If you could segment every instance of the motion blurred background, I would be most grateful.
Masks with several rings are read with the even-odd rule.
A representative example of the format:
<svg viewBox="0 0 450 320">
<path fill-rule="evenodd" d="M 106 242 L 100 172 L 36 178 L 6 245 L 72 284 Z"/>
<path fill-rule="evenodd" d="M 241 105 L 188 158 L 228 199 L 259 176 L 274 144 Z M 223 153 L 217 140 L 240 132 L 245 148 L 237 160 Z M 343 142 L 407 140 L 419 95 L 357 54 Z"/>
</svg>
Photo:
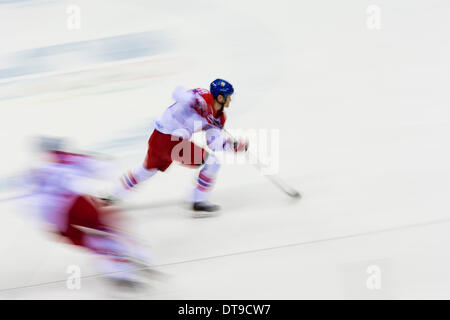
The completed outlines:
<svg viewBox="0 0 450 320">
<path fill-rule="evenodd" d="M 279 175 L 302 192 L 303 198 L 298 202 L 291 201 L 248 164 L 223 166 L 212 198 L 224 207 L 221 216 L 195 221 L 180 204 L 194 181 L 195 172 L 175 165 L 165 174 L 157 175 L 127 201 L 139 234 L 150 244 L 158 259 L 158 269 L 170 276 L 138 297 L 145 299 L 175 299 L 428 298 L 450 298 L 449 209 L 449 94 L 450 49 L 448 39 L 450 4 L 445 0 L 245 1 L 223 0 L 156 1 L 148 0 L 0 0 L 0 253 L 3 257 L 0 269 L 0 299 L 70 298 L 105 299 L 116 297 L 102 288 L 86 253 L 48 240 L 29 219 L 21 204 L 23 189 L 14 187 L 15 176 L 32 165 L 33 155 L 28 141 L 37 135 L 67 136 L 80 148 L 114 157 L 118 173 L 143 161 L 154 118 L 172 103 L 171 94 L 175 86 L 205 87 L 218 76 L 233 82 L 236 91 L 226 125 L 233 129 L 279 129 Z M 66 288 L 67 265 L 81 265 L 83 279 L 80 291 Z"/>
</svg>

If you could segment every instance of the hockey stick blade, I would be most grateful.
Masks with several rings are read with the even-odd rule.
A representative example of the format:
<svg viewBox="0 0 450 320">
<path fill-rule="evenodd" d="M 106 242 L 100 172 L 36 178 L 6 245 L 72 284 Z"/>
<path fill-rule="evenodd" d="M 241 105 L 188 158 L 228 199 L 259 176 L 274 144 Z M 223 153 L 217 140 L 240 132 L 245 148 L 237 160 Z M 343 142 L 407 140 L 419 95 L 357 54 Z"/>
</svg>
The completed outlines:
<svg viewBox="0 0 450 320">
<path fill-rule="evenodd" d="M 267 175 L 267 178 L 273 182 L 277 187 L 289 196 L 296 199 L 300 199 L 301 198 L 301 194 L 296 190 L 285 183 L 277 176 L 273 176 Z"/>
<path fill-rule="evenodd" d="M 265 176 L 282 191 L 289 196 L 296 199 L 300 199 L 301 195 L 298 191 L 291 187 L 281 180 L 281 178 L 277 175 L 263 175 Z M 248 155 L 254 158 L 257 161 L 253 165 L 261 172 L 264 166 L 257 156 L 254 155 L 247 151 Z M 225 128 L 221 129 L 230 137 L 234 140 L 235 139 L 232 134 L 228 132 Z"/>
</svg>

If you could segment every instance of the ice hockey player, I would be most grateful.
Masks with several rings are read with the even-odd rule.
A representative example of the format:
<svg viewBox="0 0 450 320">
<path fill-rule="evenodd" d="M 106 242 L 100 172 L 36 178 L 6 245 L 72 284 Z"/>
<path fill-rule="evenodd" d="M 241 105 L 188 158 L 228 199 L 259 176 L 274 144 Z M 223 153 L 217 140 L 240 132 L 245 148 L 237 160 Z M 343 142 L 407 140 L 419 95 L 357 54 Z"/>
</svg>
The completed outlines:
<svg viewBox="0 0 450 320">
<path fill-rule="evenodd" d="M 97 257 L 96 264 L 99 271 L 115 284 L 125 285 L 130 288 L 142 284 L 139 273 L 134 270 L 142 269 L 151 266 L 144 245 L 138 242 L 126 229 L 126 220 L 118 208 L 108 206 L 101 200 L 88 194 L 87 190 L 91 189 L 88 185 L 91 178 L 101 176 L 102 169 L 105 176 L 109 174 L 104 160 L 97 157 L 68 151 L 63 138 L 41 137 L 36 141 L 41 160 L 30 171 L 29 177 L 30 187 L 32 192 L 29 204 L 35 209 L 40 220 L 50 227 L 49 231 L 67 240 L 68 243 L 89 250 Z"/>
<path fill-rule="evenodd" d="M 219 210 L 219 206 L 211 203 L 208 199 L 221 163 L 217 156 L 192 142 L 190 139 L 193 133 L 203 130 L 206 134 L 207 145 L 214 152 L 220 151 L 245 152 L 248 148 L 248 142 L 230 139 L 225 137 L 222 132 L 226 120 L 225 109 L 229 107 L 234 89 L 230 83 L 222 79 L 216 79 L 210 85 L 210 90 L 198 88 L 189 90 L 179 87 L 174 90 L 173 95 L 175 102 L 169 107 L 155 121 L 155 128 L 149 139 L 147 155 L 143 164 L 123 175 L 111 192 L 110 199 L 115 200 L 120 200 L 137 185 L 153 176 L 158 171 L 164 171 L 175 161 L 185 166 L 193 168 L 200 168 L 196 186 L 192 195 L 192 210 L 197 211 L 211 212 Z"/>
</svg>

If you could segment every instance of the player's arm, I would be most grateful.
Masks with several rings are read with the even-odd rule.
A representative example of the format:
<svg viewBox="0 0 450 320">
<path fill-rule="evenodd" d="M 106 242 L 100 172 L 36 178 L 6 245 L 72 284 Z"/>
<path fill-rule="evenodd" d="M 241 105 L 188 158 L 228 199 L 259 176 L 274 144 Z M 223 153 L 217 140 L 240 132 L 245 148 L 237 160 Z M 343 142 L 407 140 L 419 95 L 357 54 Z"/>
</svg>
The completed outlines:
<svg viewBox="0 0 450 320">
<path fill-rule="evenodd" d="M 207 144 L 210 149 L 214 151 L 223 151 L 240 152 L 244 152 L 248 150 L 248 141 L 239 140 L 235 140 L 230 138 L 226 138 L 223 134 L 223 131 L 219 128 L 214 126 L 210 126 L 206 131 L 206 138 Z"/>
</svg>

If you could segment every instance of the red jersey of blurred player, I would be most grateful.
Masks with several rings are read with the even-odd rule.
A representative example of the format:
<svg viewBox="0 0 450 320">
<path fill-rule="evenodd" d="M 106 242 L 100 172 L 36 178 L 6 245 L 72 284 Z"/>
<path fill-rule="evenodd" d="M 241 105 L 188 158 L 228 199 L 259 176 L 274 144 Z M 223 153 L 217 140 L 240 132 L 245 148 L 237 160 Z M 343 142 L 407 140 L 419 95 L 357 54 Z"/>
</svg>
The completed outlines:
<svg viewBox="0 0 450 320">
<path fill-rule="evenodd" d="M 145 255 L 137 243 L 131 244 L 130 236 L 123 232 L 123 220 L 122 213 L 116 208 L 108 207 L 104 202 L 97 198 L 89 195 L 93 178 L 101 178 L 109 176 L 110 170 L 109 163 L 97 157 L 79 153 L 68 152 L 63 139 L 57 138 L 41 137 L 38 141 L 38 149 L 41 153 L 43 161 L 39 162 L 32 168 L 29 181 L 32 192 L 30 199 L 30 203 L 40 219 L 52 227 L 52 231 L 62 236 L 72 244 L 88 249 L 98 257 L 97 265 L 101 272 L 108 274 L 112 280 L 133 284 L 137 282 L 137 275 L 129 270 L 136 268 L 137 258 L 142 264 L 146 260 Z"/>
</svg>

